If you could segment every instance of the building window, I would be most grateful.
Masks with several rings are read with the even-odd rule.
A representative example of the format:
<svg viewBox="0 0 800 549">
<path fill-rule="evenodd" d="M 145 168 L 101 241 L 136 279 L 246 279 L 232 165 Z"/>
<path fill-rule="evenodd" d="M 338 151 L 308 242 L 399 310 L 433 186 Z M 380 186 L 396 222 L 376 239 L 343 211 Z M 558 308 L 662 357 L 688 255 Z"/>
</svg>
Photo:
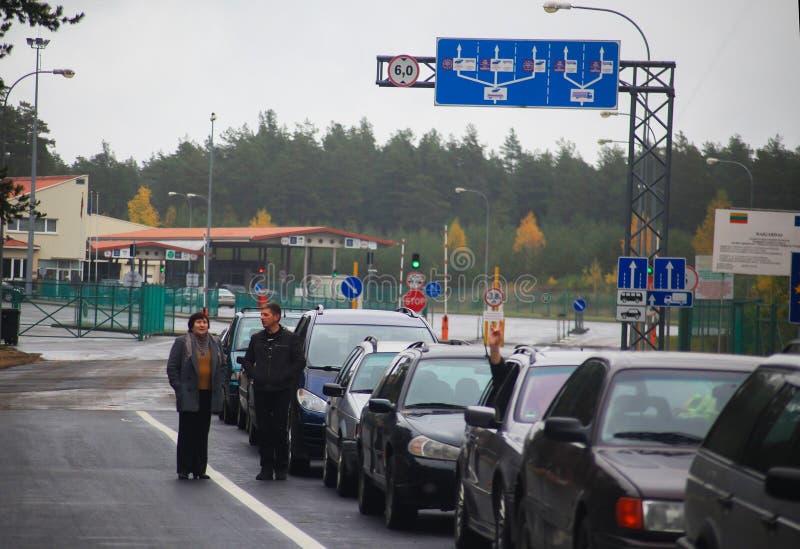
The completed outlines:
<svg viewBox="0 0 800 549">
<path fill-rule="evenodd" d="M 37 218 L 35 221 L 34 231 L 38 233 L 57 233 L 57 219 L 45 218 Z M 28 232 L 28 218 L 12 219 L 7 223 L 7 231 Z"/>
</svg>

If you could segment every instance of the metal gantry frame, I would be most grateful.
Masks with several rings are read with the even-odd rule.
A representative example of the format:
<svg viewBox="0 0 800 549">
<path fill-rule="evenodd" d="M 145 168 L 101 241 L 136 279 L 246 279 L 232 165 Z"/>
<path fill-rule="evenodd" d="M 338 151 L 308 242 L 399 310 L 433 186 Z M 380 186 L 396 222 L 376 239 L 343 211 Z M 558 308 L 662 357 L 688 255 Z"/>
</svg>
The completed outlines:
<svg viewBox="0 0 800 549">
<path fill-rule="evenodd" d="M 628 168 L 626 192 L 624 255 L 632 257 L 646 257 L 650 266 L 656 256 L 668 256 L 669 228 L 669 211 L 674 102 L 675 92 L 674 83 L 675 61 L 625 61 L 621 60 L 618 91 L 630 95 L 630 117 L 628 148 Z M 621 336 L 621 348 L 652 349 L 664 350 L 665 346 L 666 307 L 653 309 L 654 315 L 645 322 L 630 324 L 630 334 L 627 323 L 622 323 Z M 420 88 L 435 88 L 436 57 L 422 56 L 414 58 L 430 72 L 409 87 Z M 376 85 L 380 87 L 396 87 L 387 76 L 388 64 L 395 56 L 379 55 L 377 61 Z"/>
</svg>

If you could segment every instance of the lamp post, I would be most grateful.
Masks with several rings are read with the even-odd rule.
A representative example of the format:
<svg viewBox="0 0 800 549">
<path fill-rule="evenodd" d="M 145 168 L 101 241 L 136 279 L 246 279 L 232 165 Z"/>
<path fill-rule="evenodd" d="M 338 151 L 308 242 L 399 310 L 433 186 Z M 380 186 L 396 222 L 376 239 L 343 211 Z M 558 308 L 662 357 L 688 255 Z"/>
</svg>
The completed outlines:
<svg viewBox="0 0 800 549">
<path fill-rule="evenodd" d="M 486 206 L 486 235 L 485 248 L 484 271 L 487 287 L 489 287 L 488 259 L 489 255 L 489 230 L 490 210 L 488 198 L 486 196 L 483 192 L 477 190 L 460 187 L 457 187 L 453 190 L 458 194 L 466 192 L 471 192 L 479 195 L 484 199 Z"/>
<path fill-rule="evenodd" d="M 211 127 L 210 142 L 210 153 L 209 176 L 207 202 L 207 226 L 204 261 L 204 309 L 207 315 L 209 302 L 209 286 L 210 264 L 211 235 L 212 215 L 212 193 L 213 177 L 214 155 L 214 123 L 217 118 L 216 114 L 212 112 L 210 116 Z"/>
<path fill-rule="evenodd" d="M 750 203 L 749 207 L 752 209 L 754 206 L 754 180 L 751 172 L 746 165 L 737 161 L 721 159 L 714 157 L 706 157 L 706 163 L 711 166 L 715 165 L 718 163 L 732 164 L 737 165 L 744 169 L 747 173 L 750 181 Z"/>
<path fill-rule="evenodd" d="M 192 228 L 192 206 L 190 196 L 197 196 L 191 193 L 187 194 L 177 192 L 169 191 L 167 196 L 181 196 L 185 197 L 188 205 L 189 213 L 189 228 Z"/>
</svg>

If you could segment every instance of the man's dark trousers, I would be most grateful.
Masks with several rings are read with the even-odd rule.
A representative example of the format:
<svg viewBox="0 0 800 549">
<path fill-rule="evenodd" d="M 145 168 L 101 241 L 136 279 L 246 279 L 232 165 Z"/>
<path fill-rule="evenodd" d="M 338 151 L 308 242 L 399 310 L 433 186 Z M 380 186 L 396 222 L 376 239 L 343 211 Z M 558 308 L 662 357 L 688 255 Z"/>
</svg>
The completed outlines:
<svg viewBox="0 0 800 549">
<path fill-rule="evenodd" d="M 289 450 L 288 445 L 288 419 L 291 396 L 295 391 L 289 389 L 274 391 L 255 389 L 255 409 L 258 426 L 258 436 L 261 470 L 269 473 L 273 471 L 285 473 L 288 469 Z"/>
</svg>

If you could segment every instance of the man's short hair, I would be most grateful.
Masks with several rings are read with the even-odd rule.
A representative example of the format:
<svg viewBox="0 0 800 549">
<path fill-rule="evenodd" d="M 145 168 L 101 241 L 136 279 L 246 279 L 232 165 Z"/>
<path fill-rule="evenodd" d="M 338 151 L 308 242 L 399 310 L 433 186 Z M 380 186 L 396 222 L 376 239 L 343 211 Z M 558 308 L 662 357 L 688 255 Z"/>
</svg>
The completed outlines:
<svg viewBox="0 0 800 549">
<path fill-rule="evenodd" d="M 276 303 L 270 302 L 265 305 L 262 309 L 263 310 L 268 310 L 274 315 L 280 317 L 282 316 L 282 313 L 280 305 Z"/>
</svg>

